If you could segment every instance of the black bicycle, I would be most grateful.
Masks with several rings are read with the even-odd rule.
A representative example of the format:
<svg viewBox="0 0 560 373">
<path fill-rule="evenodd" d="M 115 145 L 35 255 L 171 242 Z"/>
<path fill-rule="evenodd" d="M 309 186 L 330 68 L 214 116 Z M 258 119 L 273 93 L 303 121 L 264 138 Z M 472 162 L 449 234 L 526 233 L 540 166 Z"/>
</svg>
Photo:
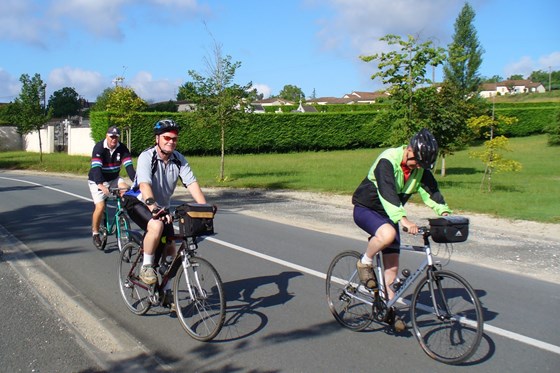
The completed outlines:
<svg viewBox="0 0 560 373">
<path fill-rule="evenodd" d="M 387 290 L 384 275 L 382 252 L 377 253 L 374 262 L 375 286 L 370 289 L 359 281 L 356 264 L 362 255 L 356 251 L 342 252 L 334 258 L 329 267 L 326 280 L 326 293 L 329 307 L 336 320 L 342 325 L 354 331 L 359 331 L 368 327 L 371 322 L 389 322 L 396 302 L 400 300 L 409 305 L 413 331 L 423 351 L 434 360 L 449 364 L 458 364 L 470 358 L 478 348 L 483 334 L 483 311 L 479 300 L 473 288 L 464 278 L 449 270 L 443 270 L 439 264 L 433 260 L 429 237 L 439 243 L 465 242 L 468 235 L 468 219 L 454 216 L 430 220 L 430 227 L 421 227 L 419 233 L 423 236 L 424 246 L 401 245 L 399 249 L 423 252 L 426 257 L 413 274 L 405 268 L 401 276 L 391 285 L 396 294 L 391 300 L 387 299 Z M 418 283 L 410 301 L 400 298 L 414 282 Z"/>
<path fill-rule="evenodd" d="M 160 249 L 156 250 L 158 281 L 152 285 L 148 285 L 141 281 L 139 276 L 143 261 L 142 232 L 130 231 L 132 241 L 124 246 L 120 256 L 119 281 L 121 294 L 129 310 L 138 315 L 143 315 L 153 306 L 162 305 L 164 298 L 164 288 L 169 281 L 173 280 L 173 307 L 182 326 L 192 338 L 202 341 L 212 340 L 220 332 L 225 320 L 226 305 L 222 281 L 217 271 L 211 263 L 197 255 L 198 243 L 201 236 L 213 234 L 213 218 L 216 211 L 214 205 L 186 204 L 180 206 L 175 210 L 174 219 L 179 221 L 180 234 L 166 239 L 181 243 L 176 254 L 168 263 Z"/>
</svg>

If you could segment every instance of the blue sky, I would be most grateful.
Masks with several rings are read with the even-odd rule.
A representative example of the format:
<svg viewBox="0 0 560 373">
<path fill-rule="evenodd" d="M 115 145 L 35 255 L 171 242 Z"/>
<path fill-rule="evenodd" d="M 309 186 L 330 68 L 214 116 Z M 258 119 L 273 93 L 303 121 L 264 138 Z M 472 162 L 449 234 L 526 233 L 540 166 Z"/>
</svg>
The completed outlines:
<svg viewBox="0 0 560 373">
<path fill-rule="evenodd" d="M 0 102 L 9 102 L 19 95 L 21 86 L 18 78 L 23 74 L 33 75 L 38 72 L 47 86 L 47 96 L 64 87 L 72 87 L 83 97 L 92 101 L 119 76 L 124 77 L 124 85 L 132 87 L 138 95 L 149 102 L 164 101 L 175 98 L 178 87 L 189 80 L 188 70 L 194 70 L 205 76 L 206 68 L 205 59 L 211 56 L 216 42 L 222 46 L 222 53 L 242 63 L 236 74 L 236 82 L 243 85 L 252 82 L 254 87 L 266 96 L 278 93 L 286 84 L 297 85 L 309 98 L 314 92 L 317 97 L 340 97 L 353 91 L 374 91 L 382 88 L 380 81 L 369 79 L 375 71 L 375 64 L 362 62 L 358 56 L 383 52 L 387 47 L 378 39 L 386 34 L 415 35 L 444 47 L 451 41 L 455 21 L 465 0 L 221 0 L 1 0 L 0 8 Z M 476 14 L 474 23 L 480 43 L 485 51 L 479 73 L 484 76 L 521 74 L 525 76 L 536 70 L 560 70 L 560 30 L 558 24 L 559 0 L 470 0 Z M 442 75 L 437 70 L 436 79 Z"/>
</svg>

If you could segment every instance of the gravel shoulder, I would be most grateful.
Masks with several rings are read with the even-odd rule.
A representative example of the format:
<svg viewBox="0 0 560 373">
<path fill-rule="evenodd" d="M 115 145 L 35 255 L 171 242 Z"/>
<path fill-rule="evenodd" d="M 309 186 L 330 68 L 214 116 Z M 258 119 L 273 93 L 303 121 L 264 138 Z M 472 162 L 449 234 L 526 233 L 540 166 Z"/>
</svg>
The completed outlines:
<svg viewBox="0 0 560 373">
<path fill-rule="evenodd" d="M 453 259 L 484 266 L 490 268 L 529 276 L 554 283 L 560 283 L 560 224 L 548 224 L 529 221 L 502 219 L 482 214 L 477 214 L 456 210 L 454 214 L 466 216 L 470 219 L 469 238 L 467 242 L 454 245 Z M 209 188 L 204 190 L 209 202 L 218 205 L 219 209 L 227 209 L 236 212 L 295 226 L 343 236 L 367 240 L 367 235 L 353 223 L 351 196 L 320 193 L 300 192 L 281 190 Z M 410 204 L 406 206 L 410 217 L 419 224 L 425 224 L 428 218 L 434 217 L 433 211 L 422 205 Z M 174 196 L 176 200 L 189 200 L 185 188 L 178 188 Z M 403 233 L 403 241 L 410 244 L 419 242 L 417 238 Z"/>
</svg>

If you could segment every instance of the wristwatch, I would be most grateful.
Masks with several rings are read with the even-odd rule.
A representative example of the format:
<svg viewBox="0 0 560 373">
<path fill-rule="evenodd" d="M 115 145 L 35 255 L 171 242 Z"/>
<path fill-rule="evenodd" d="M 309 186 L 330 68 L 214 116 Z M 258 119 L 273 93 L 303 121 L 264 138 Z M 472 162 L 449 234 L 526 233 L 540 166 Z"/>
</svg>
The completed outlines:
<svg viewBox="0 0 560 373">
<path fill-rule="evenodd" d="M 148 198 L 145 200 L 145 204 L 148 206 L 154 205 L 155 203 L 155 199 L 153 198 Z"/>
</svg>

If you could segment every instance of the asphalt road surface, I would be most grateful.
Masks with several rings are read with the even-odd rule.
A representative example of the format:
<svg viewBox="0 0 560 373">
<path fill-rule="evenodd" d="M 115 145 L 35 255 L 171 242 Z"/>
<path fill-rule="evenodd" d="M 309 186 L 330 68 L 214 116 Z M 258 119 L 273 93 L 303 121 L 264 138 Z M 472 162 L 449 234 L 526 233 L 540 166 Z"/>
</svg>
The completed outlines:
<svg viewBox="0 0 560 373">
<path fill-rule="evenodd" d="M 367 331 L 358 333 L 341 328 L 329 313 L 325 300 L 323 276 L 331 259 L 339 252 L 350 249 L 362 250 L 365 238 L 343 228 L 351 223 L 348 217 L 319 218 L 311 209 L 310 202 L 260 194 L 233 195 L 227 191 L 209 191 L 210 201 L 221 206 L 215 221 L 217 235 L 201 242 L 199 254 L 212 262 L 221 274 L 227 298 L 226 326 L 213 342 L 201 343 L 193 340 L 183 331 L 175 317 L 164 309 L 157 308 L 142 317 L 130 314 L 120 297 L 117 279 L 118 250 L 112 237 L 105 253 L 92 248 L 89 225 L 92 206 L 85 179 L 80 178 L 0 172 L 0 275 L 2 279 L 2 341 L 0 371 L 58 371 L 62 372 L 113 371 L 260 372 L 414 371 L 449 372 L 467 369 L 488 372 L 555 371 L 560 364 L 560 334 L 555 312 L 560 302 L 560 290 L 553 256 L 545 270 L 552 274 L 543 280 L 532 274 L 536 266 L 520 267 L 488 264 L 505 262 L 495 253 L 505 248 L 500 239 L 489 239 L 482 232 L 468 243 L 485 241 L 483 254 L 474 247 L 464 250 L 472 253 L 470 260 L 465 252 L 444 260 L 447 268 L 457 271 L 473 285 L 484 307 L 486 324 L 481 346 L 473 358 L 462 366 L 447 366 L 432 360 L 423 353 L 412 334 L 393 335 L 377 324 Z M 539 249 L 539 253 L 557 250 L 557 242 L 543 242 L 528 236 L 528 243 L 504 249 L 520 252 Z M 402 265 L 412 268 L 419 258 L 414 254 L 402 254 Z M 314 201 L 316 206 L 327 206 L 333 216 L 347 213 L 323 201 Z M 177 203 L 187 198 L 179 193 Z"/>
</svg>

